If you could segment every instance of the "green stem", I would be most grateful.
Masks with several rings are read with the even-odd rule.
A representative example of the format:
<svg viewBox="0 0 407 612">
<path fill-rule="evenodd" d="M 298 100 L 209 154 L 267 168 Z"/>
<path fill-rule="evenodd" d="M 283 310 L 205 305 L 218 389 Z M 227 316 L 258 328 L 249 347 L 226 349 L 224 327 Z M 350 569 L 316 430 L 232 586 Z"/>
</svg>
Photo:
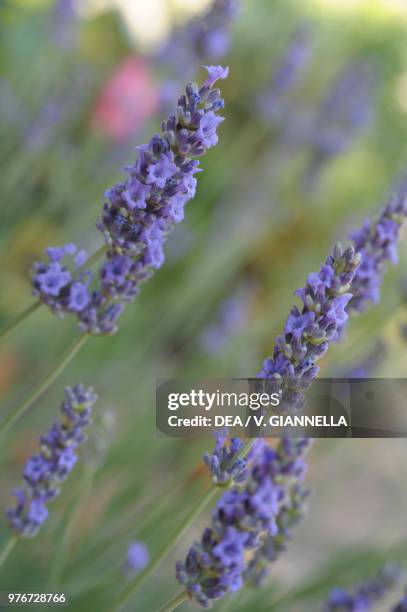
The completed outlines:
<svg viewBox="0 0 407 612">
<path fill-rule="evenodd" d="M 134 537 L 137 539 L 144 539 L 143 533 L 146 528 L 157 521 L 162 519 L 162 508 L 168 509 L 168 504 L 173 498 L 178 499 L 185 485 L 176 487 L 172 486 L 169 490 L 160 497 L 160 504 L 157 504 L 156 497 L 148 500 L 148 503 L 141 504 L 139 508 L 131 517 L 131 527 L 127 522 L 113 529 L 108 530 L 93 546 L 84 553 L 76 556 L 73 563 L 74 575 L 82 573 L 82 568 L 86 569 L 96 559 L 107 555 L 115 550 L 123 550 L 123 538 L 126 542 Z M 66 573 L 70 575 L 70 567 Z"/>
<path fill-rule="evenodd" d="M 8 541 L 3 549 L 0 554 L 0 568 L 1 568 L 13 550 L 18 540 L 16 536 L 12 536 Z"/>
<path fill-rule="evenodd" d="M 61 578 L 64 572 L 65 564 L 69 554 L 69 550 L 73 531 L 80 507 L 87 498 L 92 488 L 96 472 L 97 466 L 95 463 L 85 465 L 77 497 L 73 505 L 69 510 L 68 515 L 65 519 L 65 524 L 62 531 L 58 545 L 56 546 L 54 558 L 49 576 L 48 585 L 49 588 L 59 588 L 61 585 Z"/>
<path fill-rule="evenodd" d="M 32 314 L 43 304 L 39 301 L 33 303 L 8 323 L 0 330 L 0 338 L 3 339 L 21 322 L 28 318 Z"/>
<path fill-rule="evenodd" d="M 145 581 L 160 564 L 173 547 L 181 538 L 196 518 L 220 489 L 212 484 L 188 515 L 163 545 L 159 550 L 154 560 L 132 580 L 129 583 L 120 596 L 116 606 L 114 608 L 114 612 L 118 612 L 123 609 L 129 600 Z"/>
<path fill-rule="evenodd" d="M 130 582 L 120 596 L 116 606 L 114 607 L 113 612 L 120 612 L 138 589 L 143 585 L 145 581 L 155 570 L 170 551 L 182 537 L 200 513 L 204 510 L 207 505 L 221 488 L 215 485 L 211 485 L 195 506 L 192 509 L 188 515 L 159 550 L 154 560 Z M 245 457 L 250 450 L 255 440 L 249 438 L 243 446 L 239 454 L 240 457 Z"/>
<path fill-rule="evenodd" d="M 35 311 L 43 305 L 42 301 L 38 301 L 33 303 L 8 323 L 0 330 L 0 339 L 5 338 L 8 334 L 12 330 L 19 325 L 19 323 L 30 317 Z M 90 267 L 95 263 L 105 254 L 108 249 L 108 245 L 104 244 L 93 254 L 87 260 L 78 270 L 78 272 Z"/>
<path fill-rule="evenodd" d="M 90 267 L 95 263 L 106 253 L 108 249 L 108 245 L 104 244 L 94 253 L 93 253 L 77 271 L 81 271 Z"/>
<path fill-rule="evenodd" d="M 158 612 L 171 612 L 177 608 L 184 602 L 188 599 L 188 595 L 187 592 L 183 591 L 177 595 L 170 600 L 163 606 L 159 608 Z"/>
<path fill-rule="evenodd" d="M 64 354 L 62 358 L 51 372 L 42 383 L 39 384 L 23 403 L 12 410 L 0 424 L 0 439 L 8 430 L 54 382 L 58 378 L 65 368 L 78 352 L 85 342 L 88 337 L 88 333 L 82 333 L 75 341 Z"/>
</svg>

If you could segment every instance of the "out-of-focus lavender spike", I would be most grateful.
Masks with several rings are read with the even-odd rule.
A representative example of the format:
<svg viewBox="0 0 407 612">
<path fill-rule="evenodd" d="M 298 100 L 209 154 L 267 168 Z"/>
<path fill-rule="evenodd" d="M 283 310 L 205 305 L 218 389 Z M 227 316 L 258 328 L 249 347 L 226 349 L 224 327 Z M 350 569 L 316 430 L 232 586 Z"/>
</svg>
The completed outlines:
<svg viewBox="0 0 407 612">
<path fill-rule="evenodd" d="M 310 63 L 312 56 L 312 41 L 311 30 L 309 24 L 301 24 L 295 31 L 277 67 L 272 76 L 271 81 L 257 98 L 257 106 L 262 117 L 268 122 L 280 122 L 290 112 L 290 108 L 287 103 L 290 92 L 298 86 L 304 74 Z"/>
<path fill-rule="evenodd" d="M 20 126 L 24 125 L 27 119 L 27 114 L 23 108 L 21 103 L 18 99 L 10 82 L 4 78 L 0 78 L 0 118 L 2 125 L 12 124 L 15 129 L 17 122 Z"/>
<path fill-rule="evenodd" d="M 214 0 L 206 14 L 202 17 L 191 21 L 185 29 L 185 37 L 189 44 L 192 52 L 195 54 L 195 62 L 206 60 L 214 61 L 223 58 L 229 50 L 230 42 L 229 27 L 236 14 L 238 6 L 238 0 Z"/>
<path fill-rule="evenodd" d="M 390 564 L 383 567 L 374 578 L 355 587 L 350 592 L 341 588 L 333 588 L 323 608 L 323 612 L 346 612 L 350 610 L 355 611 L 368 611 L 374 608 L 377 604 L 397 583 L 401 575 L 401 570 L 399 566 L 394 564 Z"/>
<path fill-rule="evenodd" d="M 41 447 L 39 453 L 33 455 L 26 463 L 23 474 L 24 486 L 14 491 L 17 502 L 15 507 L 7 509 L 6 513 L 11 527 L 19 537 L 34 537 L 48 516 L 47 503 L 60 494 L 60 486 L 72 470 L 78 458 L 76 452 L 77 447 L 86 440 L 85 429 L 91 422 L 92 408 L 97 398 L 92 389 L 85 389 L 82 384 L 65 388 L 65 398 L 61 405 L 62 419 L 54 423 L 46 434 L 40 438 Z"/>
<path fill-rule="evenodd" d="M 310 189 L 314 188 L 326 164 L 335 157 L 348 151 L 357 139 L 367 129 L 374 115 L 374 89 L 377 82 L 377 72 L 375 66 L 371 63 L 366 61 L 352 62 L 343 69 L 333 83 L 318 112 L 309 131 L 308 142 L 311 149 L 311 160 L 306 172 L 304 179 L 306 187 Z"/>
<path fill-rule="evenodd" d="M 204 351 L 210 354 L 215 354 L 222 350 L 232 337 L 238 334 L 247 321 L 250 302 L 251 289 L 249 283 L 243 283 L 229 296 L 224 299 L 221 304 L 218 311 L 217 320 L 205 328 L 202 333 L 200 339 L 200 344 Z"/>
<path fill-rule="evenodd" d="M 51 96 L 49 98 L 37 112 L 30 124 L 26 129 L 23 141 L 23 146 L 32 152 L 45 151 L 53 142 L 58 134 L 62 132 L 75 119 L 78 109 L 81 108 L 89 90 L 90 85 L 94 77 L 87 69 L 82 69 L 71 75 L 69 91 L 61 92 Z"/>
<path fill-rule="evenodd" d="M 68 49 L 74 46 L 76 39 L 77 28 L 78 26 L 77 21 L 78 17 L 74 8 L 74 0 L 57 0 L 51 12 L 51 29 L 52 39 L 56 46 L 58 46 L 64 49 Z"/>
<path fill-rule="evenodd" d="M 230 26 L 238 10 L 238 0 L 214 0 L 210 5 L 207 12 L 203 15 L 190 19 L 185 25 L 175 28 L 170 38 L 162 46 L 154 58 L 156 63 L 166 68 L 168 74 L 160 84 L 159 99 L 159 107 L 166 112 L 171 106 L 175 94 L 179 89 L 181 81 L 192 78 L 196 71 L 203 63 L 221 61 L 228 52 L 230 45 Z"/>
<path fill-rule="evenodd" d="M 379 215 L 378 219 L 373 221 L 367 220 L 360 229 L 354 232 L 350 236 L 354 243 L 355 248 L 361 253 L 362 262 L 357 272 L 351 288 L 353 296 L 348 306 L 348 310 L 364 311 L 367 307 L 369 302 L 377 303 L 380 298 L 380 290 L 386 268 L 387 260 L 396 265 L 398 261 L 397 249 L 401 226 L 407 217 L 407 180 L 403 180 L 399 188 Z"/>
<path fill-rule="evenodd" d="M 57 100 L 55 99 L 48 102 L 41 108 L 37 116 L 27 130 L 24 144 L 27 149 L 35 151 L 43 150 L 49 145 L 57 127 L 61 124 L 64 116 L 65 105 L 63 100 Z"/>
<path fill-rule="evenodd" d="M 168 66 L 177 77 L 184 80 L 191 77 L 202 63 L 206 61 L 218 61 L 225 56 L 229 48 L 230 42 L 229 27 L 237 12 L 238 0 L 213 0 L 205 14 L 193 18 L 181 27 L 176 27 L 171 36 L 158 51 L 156 58 L 158 62 Z"/>
<path fill-rule="evenodd" d="M 349 369 L 344 370 L 340 375 L 343 378 L 368 378 L 373 376 L 378 367 L 382 364 L 386 357 L 387 351 L 387 345 L 385 341 L 381 339 L 379 339 L 365 357 L 358 363 L 354 365 Z"/>
</svg>

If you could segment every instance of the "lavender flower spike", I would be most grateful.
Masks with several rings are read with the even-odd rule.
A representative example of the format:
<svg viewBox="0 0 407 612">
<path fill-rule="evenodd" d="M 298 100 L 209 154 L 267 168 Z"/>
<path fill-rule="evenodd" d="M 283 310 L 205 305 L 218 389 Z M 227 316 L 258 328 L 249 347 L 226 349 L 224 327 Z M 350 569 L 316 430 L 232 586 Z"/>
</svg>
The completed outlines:
<svg viewBox="0 0 407 612">
<path fill-rule="evenodd" d="M 164 239 L 175 223 L 179 223 L 183 218 L 183 208 L 187 201 L 194 197 L 196 185 L 195 175 L 199 170 L 199 162 L 193 158 L 201 156 L 218 142 L 216 131 L 223 118 L 215 113 L 224 106 L 218 89 L 212 89 L 216 81 L 227 77 L 229 69 L 215 66 L 207 67 L 208 77 L 204 85 L 199 88 L 195 83 L 188 84 L 184 95 L 179 98 L 176 115 L 171 115 L 162 124 L 162 134 L 154 136 L 149 144 L 138 146 L 138 157 L 134 165 L 127 168 L 128 177 L 125 182 L 117 184 L 107 192 L 107 200 L 99 226 L 115 252 L 129 256 L 137 256 L 140 263 L 139 276 L 145 268 L 158 268 L 162 263 L 161 249 Z"/>
<path fill-rule="evenodd" d="M 212 514 L 211 526 L 204 530 L 201 540 L 192 545 L 184 562 L 179 561 L 176 565 L 177 580 L 184 586 L 190 597 L 194 599 L 202 606 L 208 608 L 213 601 L 239 589 L 243 584 L 244 575 L 248 566 L 247 555 L 261 546 L 265 537 L 278 534 L 278 527 L 276 521 L 279 511 L 285 499 L 288 483 L 302 477 L 304 465 L 302 455 L 309 444 L 287 445 L 283 442 L 276 451 L 265 444 L 261 444 L 251 456 L 247 477 L 243 483 L 237 484 L 223 494 Z"/>
<path fill-rule="evenodd" d="M 370 610 L 376 605 L 378 601 L 384 597 L 391 588 L 393 588 L 399 579 L 401 574 L 400 568 L 396 565 L 387 565 L 379 571 L 376 577 L 359 585 L 350 593 L 343 589 L 339 588 L 333 588 L 323 609 L 324 612 L 364 612 Z"/>
<path fill-rule="evenodd" d="M 359 61 L 348 65 L 339 74 L 322 103 L 321 107 L 314 120 L 309 137 L 312 154 L 312 158 L 304 178 L 307 188 L 313 188 L 327 163 L 335 157 L 346 152 L 369 125 L 374 113 L 374 99 L 373 90 L 376 80 L 375 67 L 366 61 Z"/>
<path fill-rule="evenodd" d="M 266 121 L 270 121 L 281 120 L 287 111 L 287 96 L 298 84 L 309 64 L 312 54 L 310 31 L 308 25 L 302 24 L 295 31 L 289 44 L 282 57 L 275 73 L 268 87 L 258 96 L 257 105 L 261 114 Z"/>
<path fill-rule="evenodd" d="M 286 322 L 283 334 L 277 338 L 272 357 L 265 360 L 258 377 L 276 380 L 281 386 L 290 408 L 295 408 L 296 397 L 295 392 L 301 389 L 307 389 L 318 374 L 319 369 L 315 362 L 326 353 L 331 342 L 336 340 L 341 329 L 348 319 L 346 307 L 352 296 L 350 289 L 361 259 L 360 255 L 351 246 L 344 251 L 338 243 L 318 273 L 313 273 L 309 275 L 305 286 L 294 293 L 302 299 L 302 308 L 294 306 Z M 284 401 L 279 406 L 284 409 Z"/>
<path fill-rule="evenodd" d="M 380 288 L 385 270 L 387 260 L 396 265 L 398 259 L 397 254 L 397 245 L 399 238 L 400 228 L 407 216 L 407 181 L 404 181 L 396 194 L 392 197 L 379 216 L 378 220 L 372 223 L 367 220 L 362 227 L 351 235 L 355 248 L 362 254 L 362 263 L 357 272 L 352 287 L 353 297 L 349 304 L 349 310 L 362 311 L 366 309 L 368 302 L 378 303 L 380 296 Z"/>
<path fill-rule="evenodd" d="M 171 68 L 172 73 L 183 79 L 194 73 L 197 67 L 205 61 L 214 61 L 222 58 L 228 51 L 230 44 L 229 27 L 237 11 L 238 5 L 237 0 L 213 0 L 206 13 L 190 20 L 182 27 L 175 28 L 172 36 L 159 50 L 155 58 L 158 62 Z"/>
<path fill-rule="evenodd" d="M 82 384 L 65 388 L 65 398 L 61 405 L 62 417 L 60 421 L 53 424 L 46 435 L 40 437 L 40 452 L 32 456 L 26 463 L 23 474 L 24 486 L 13 491 L 17 501 L 16 507 L 7 509 L 6 513 L 11 527 L 16 534 L 21 537 L 34 537 L 48 516 L 47 503 L 60 494 L 60 485 L 67 477 L 77 461 L 76 448 L 86 440 L 84 430 L 91 422 L 92 407 L 97 398 L 92 389 L 85 389 Z"/>
<path fill-rule="evenodd" d="M 148 279 L 164 262 L 163 246 L 168 235 L 183 218 L 185 204 L 194 197 L 197 183 L 194 175 L 200 170 L 198 158 L 218 143 L 217 128 L 224 119 L 217 114 L 224 105 L 219 89 L 213 87 L 216 81 L 227 77 L 229 69 L 218 66 L 208 66 L 208 80 L 200 87 L 195 83 L 188 83 L 185 94 L 179 98 L 176 113 L 170 115 L 162 124 L 161 134 L 155 134 L 149 143 L 137 147 L 137 158 L 134 164 L 126 168 L 128 177 L 108 190 L 102 216 L 97 225 L 104 235 L 108 246 L 106 258 L 100 269 L 94 286 L 90 288 L 92 277 L 90 270 L 83 270 L 86 254 L 77 251 L 75 245 L 47 249 L 49 261 L 34 264 L 32 278 L 33 294 L 58 314 L 75 313 L 82 332 L 93 334 L 113 334 L 117 329 L 117 320 L 123 311 L 125 304 L 133 301 L 139 292 L 140 284 Z M 75 255 L 75 266 L 66 265 L 66 258 Z"/>
<path fill-rule="evenodd" d="M 278 453 L 261 442 L 259 450 L 252 454 L 253 466 L 240 490 L 238 484 L 224 494 L 213 514 L 212 527 L 204 532 L 201 542 L 192 546 L 184 563 L 179 561 L 176 567 L 177 579 L 202 606 L 209 607 L 211 600 L 220 598 L 228 592 L 239 589 L 244 579 L 258 583 L 268 572 L 266 561 L 273 559 L 273 545 L 281 548 L 290 536 L 290 527 L 294 527 L 295 519 L 290 516 L 291 511 L 299 518 L 304 491 L 284 482 L 290 477 L 295 477 L 297 483 L 303 476 L 305 465 L 302 456 L 308 445 L 309 441 L 283 439 Z M 318 273 L 310 274 L 304 287 L 295 292 L 302 300 L 303 308 L 293 307 L 286 322 L 283 335 L 277 338 L 272 357 L 265 360 L 259 377 L 277 381 L 289 408 L 295 408 L 300 395 L 297 390 L 307 389 L 320 370 L 315 362 L 327 351 L 330 343 L 338 338 L 339 331 L 348 319 L 346 307 L 352 295 L 349 291 L 361 258 L 351 246 L 345 252 L 338 243 Z M 220 468 L 219 457 L 223 446 L 215 449 L 213 463 L 210 455 L 205 458 L 216 477 L 231 477 Z M 245 554 L 246 549 L 255 551 L 251 564 L 247 564 Z M 282 541 L 272 540 L 280 532 L 277 520 L 279 512 Z M 224 558 L 223 550 L 233 551 L 232 558 Z M 256 477 L 258 471 L 266 477 L 257 482 Z M 262 523 L 265 516 L 268 524 Z"/>
</svg>

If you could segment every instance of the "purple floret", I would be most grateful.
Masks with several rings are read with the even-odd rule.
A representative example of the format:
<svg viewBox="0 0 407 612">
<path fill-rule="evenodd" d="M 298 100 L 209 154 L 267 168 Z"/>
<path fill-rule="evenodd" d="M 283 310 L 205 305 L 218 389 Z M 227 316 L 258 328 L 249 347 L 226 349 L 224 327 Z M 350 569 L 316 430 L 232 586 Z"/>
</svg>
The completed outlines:
<svg viewBox="0 0 407 612">
<path fill-rule="evenodd" d="M 89 291 L 88 287 L 91 280 L 91 272 L 82 270 L 83 265 L 88 257 L 86 251 L 77 249 L 76 245 L 68 244 L 62 247 L 48 247 L 46 251 L 49 262 L 38 262 L 33 265 L 32 275 L 33 295 L 49 306 L 52 311 L 61 315 L 65 312 L 79 313 L 89 304 Z"/>
<path fill-rule="evenodd" d="M 66 287 L 71 282 L 71 274 L 58 263 L 52 262 L 47 268 L 37 274 L 36 279 L 40 290 L 43 294 L 53 296 L 53 297 L 58 296 L 62 288 Z"/>
<path fill-rule="evenodd" d="M 230 482 L 241 482 L 246 478 L 247 474 L 246 466 L 248 461 L 239 457 L 239 453 L 243 447 L 243 443 L 238 438 L 230 438 L 228 445 L 226 436 L 217 435 L 215 446 L 212 454 L 206 453 L 203 458 L 211 473 L 213 482 L 216 484 L 224 485 Z"/>
</svg>

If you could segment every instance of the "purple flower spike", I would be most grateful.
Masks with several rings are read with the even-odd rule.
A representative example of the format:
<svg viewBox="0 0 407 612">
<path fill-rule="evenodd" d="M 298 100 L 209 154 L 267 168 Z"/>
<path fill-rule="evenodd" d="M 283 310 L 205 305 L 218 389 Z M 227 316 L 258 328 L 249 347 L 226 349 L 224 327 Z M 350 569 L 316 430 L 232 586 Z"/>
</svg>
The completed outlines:
<svg viewBox="0 0 407 612">
<path fill-rule="evenodd" d="M 211 354 L 215 354 L 221 351 L 235 335 L 239 333 L 247 321 L 249 313 L 250 300 L 252 295 L 252 286 L 245 282 L 240 285 L 229 295 L 223 299 L 216 314 L 215 320 L 208 325 L 203 331 L 200 338 L 200 344 L 203 350 Z"/>
<path fill-rule="evenodd" d="M 246 477 L 224 492 L 212 514 L 211 526 L 205 529 L 200 540 L 192 545 L 184 562 L 179 561 L 176 565 L 177 580 L 182 584 L 192 598 L 203 607 L 209 608 L 212 602 L 231 592 L 237 591 L 255 570 L 247 560 L 254 551 L 261 550 L 270 537 L 276 537 L 279 532 L 278 522 L 282 512 L 287 511 L 287 498 L 293 483 L 303 478 L 305 464 L 302 458 L 309 445 L 308 441 L 281 441 L 276 451 L 264 443 L 256 445 L 256 451 L 250 454 Z M 224 438 L 219 438 L 217 445 L 218 454 L 224 447 Z M 239 445 L 232 439 L 230 447 Z"/>
<path fill-rule="evenodd" d="M 396 585 L 401 575 L 400 567 L 396 565 L 387 565 L 380 570 L 376 577 L 359 585 L 349 592 L 341 588 L 333 588 L 323 609 L 325 612 L 364 612 L 373 609 L 377 604 L 387 593 L 391 589 Z"/>
<path fill-rule="evenodd" d="M 94 335 L 115 333 L 125 304 L 133 301 L 139 292 L 141 284 L 150 278 L 164 263 L 164 244 L 168 235 L 184 217 L 184 207 L 195 195 L 197 182 L 194 175 L 200 171 L 198 158 L 218 143 L 217 128 L 223 120 L 217 113 L 224 105 L 219 89 L 211 88 L 216 80 L 227 77 L 228 68 L 208 67 L 209 78 L 201 88 L 195 83 L 189 83 L 184 94 L 179 98 L 176 113 L 170 115 L 162 124 L 161 134 L 154 135 L 149 143 L 137 147 L 137 158 L 134 164 L 126 168 L 127 178 L 107 191 L 102 216 L 97 225 L 107 241 L 108 252 L 91 289 L 92 273 L 88 270 L 82 270 L 88 256 L 72 244 L 61 247 L 51 247 L 46 251 L 49 261 L 34 263 L 32 275 L 33 294 L 59 315 L 74 313 L 77 317 L 80 330 Z"/>
<path fill-rule="evenodd" d="M 91 422 L 92 407 L 97 398 L 92 389 L 86 389 L 81 385 L 65 388 L 65 399 L 61 405 L 62 419 L 52 425 L 47 434 L 40 438 L 40 452 L 28 459 L 23 471 L 24 487 L 14 491 L 17 502 L 15 507 L 7 509 L 6 513 L 11 527 L 16 534 L 21 537 L 32 537 L 36 535 L 39 529 L 48 516 L 47 503 L 59 494 L 61 484 L 67 477 L 77 461 L 76 448 L 86 440 L 84 430 Z"/>
<path fill-rule="evenodd" d="M 162 125 L 162 135 L 155 135 L 149 143 L 138 147 L 138 158 L 133 166 L 127 167 L 128 179 L 123 183 L 117 184 L 106 193 L 109 201 L 105 206 L 103 215 L 99 225 L 111 247 L 120 253 L 135 257 L 142 262 L 144 253 L 155 243 L 162 244 L 175 223 L 179 222 L 180 216 L 179 208 L 195 195 L 196 181 L 193 176 L 199 169 L 199 162 L 190 158 L 202 155 L 217 142 L 216 129 L 223 119 L 216 114 L 218 109 L 224 107 L 218 91 L 211 88 L 217 79 L 226 77 L 228 70 L 221 67 L 207 67 L 210 77 L 200 89 L 196 83 L 187 84 L 186 93 L 178 100 L 177 115 L 170 115 Z"/>
<path fill-rule="evenodd" d="M 249 467 L 245 466 L 244 477 L 222 496 L 213 514 L 212 526 L 204 532 L 201 542 L 192 546 L 184 563 L 178 562 L 176 567 L 178 580 L 195 600 L 204 607 L 209 607 L 212 601 L 241 586 L 244 581 L 259 585 L 268 574 L 269 565 L 285 548 L 294 527 L 302 517 L 304 502 L 308 494 L 301 484 L 306 468 L 304 457 L 310 440 L 282 438 L 277 451 L 258 439 L 248 457 Z M 289 410 L 299 409 L 302 394 L 297 391 L 308 389 L 318 372 L 317 360 L 325 353 L 331 342 L 337 339 L 341 327 L 347 320 L 346 306 L 352 297 L 350 289 L 362 256 L 351 247 L 345 250 L 338 243 L 318 273 L 310 274 L 304 287 L 294 292 L 303 302 L 302 308 L 293 307 L 285 325 L 284 333 L 277 339 L 272 357 L 266 359 L 258 376 L 277 383 L 283 399 Z M 225 532 L 229 526 L 244 532 L 246 538 L 243 545 L 244 551 L 230 570 L 215 554 L 225 536 L 229 545 L 230 532 Z M 229 451 L 223 439 L 219 439 L 212 455 L 207 454 L 204 459 L 217 480 L 231 480 L 231 476 L 224 467 L 230 455 L 232 467 L 235 463 L 231 442 Z M 237 556 L 241 542 L 238 538 L 234 550 Z M 248 549 L 253 551 L 250 561 L 246 561 Z"/>
<path fill-rule="evenodd" d="M 290 110 L 291 106 L 287 103 L 290 92 L 298 86 L 310 62 L 312 55 L 312 41 L 309 28 L 306 24 L 302 24 L 295 31 L 284 53 L 270 82 L 259 96 L 257 100 L 257 106 L 261 114 L 266 121 L 282 121 Z"/>
<path fill-rule="evenodd" d="M 397 262 L 397 247 L 401 226 L 407 216 L 407 181 L 404 181 L 396 194 L 392 197 L 375 222 L 366 221 L 362 227 L 351 235 L 355 248 L 362 254 L 362 262 L 352 285 L 352 296 L 348 309 L 356 311 L 364 311 L 369 302 L 377 303 L 380 298 L 380 288 L 386 267 L 386 262 L 389 261 L 393 264 Z"/>
</svg>

